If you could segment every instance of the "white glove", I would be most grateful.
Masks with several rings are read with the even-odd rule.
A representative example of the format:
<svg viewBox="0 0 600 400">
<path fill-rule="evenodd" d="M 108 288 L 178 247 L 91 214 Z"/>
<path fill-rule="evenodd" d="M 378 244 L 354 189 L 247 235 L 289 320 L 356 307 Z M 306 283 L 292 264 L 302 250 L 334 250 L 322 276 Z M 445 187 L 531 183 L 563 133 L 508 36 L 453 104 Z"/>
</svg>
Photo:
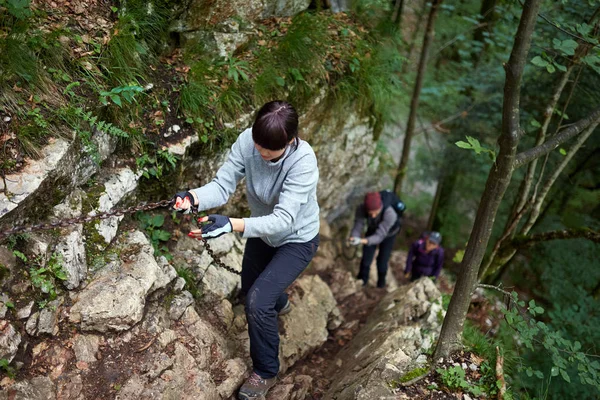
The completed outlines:
<svg viewBox="0 0 600 400">
<path fill-rule="evenodd" d="M 361 244 L 361 238 L 357 237 L 350 237 L 348 240 L 351 245 L 356 246 L 357 246 Z"/>
</svg>

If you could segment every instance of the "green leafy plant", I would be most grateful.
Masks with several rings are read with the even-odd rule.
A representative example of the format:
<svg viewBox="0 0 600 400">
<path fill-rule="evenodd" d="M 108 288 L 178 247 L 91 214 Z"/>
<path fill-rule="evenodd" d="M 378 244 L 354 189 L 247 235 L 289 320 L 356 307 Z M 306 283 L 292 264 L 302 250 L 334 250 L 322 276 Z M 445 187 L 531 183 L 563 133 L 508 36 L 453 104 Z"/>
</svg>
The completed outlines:
<svg viewBox="0 0 600 400">
<path fill-rule="evenodd" d="M 189 268 L 183 267 L 176 267 L 176 270 L 179 276 L 184 279 L 186 283 L 185 287 L 192 295 L 196 299 L 200 299 L 201 296 L 201 292 L 197 285 L 195 277 L 193 273 Z"/>
<path fill-rule="evenodd" d="M 148 179 L 153 178 L 160 179 L 165 171 L 169 171 L 174 169 L 178 160 L 178 157 L 167 150 L 158 150 L 154 156 L 146 153 L 136 159 L 136 164 L 138 169 L 142 169 L 142 176 Z"/>
<path fill-rule="evenodd" d="M 16 374 L 14 367 L 12 367 L 7 359 L 0 359 L 0 367 L 10 378 L 14 378 Z"/>
<path fill-rule="evenodd" d="M 122 99 L 131 104 L 131 103 L 135 101 L 135 94 L 143 92 L 144 89 L 140 86 L 133 84 L 132 85 L 120 86 L 113 88 L 109 92 L 105 91 L 100 92 L 100 100 L 103 105 L 108 105 L 108 101 L 109 99 L 115 104 L 120 107 L 122 106 Z"/>
<path fill-rule="evenodd" d="M 171 233 L 161 229 L 164 223 L 164 215 L 158 214 L 153 215 L 141 212 L 136 213 L 136 217 L 140 223 L 142 228 L 146 231 L 155 250 L 155 256 L 164 256 L 168 259 L 172 258 L 167 248 L 164 244 L 171 238 Z"/>
<path fill-rule="evenodd" d="M 218 62 L 216 66 L 227 66 L 227 77 L 232 80 L 236 83 L 241 79 L 245 81 L 249 80 L 248 74 L 249 72 L 249 65 L 247 61 L 243 61 L 239 60 L 232 56 L 229 56 L 226 60 Z"/>
<path fill-rule="evenodd" d="M 30 17 L 32 14 L 30 7 L 30 0 L 0 0 L 0 7 L 5 7 L 11 15 L 20 20 Z"/>
<path fill-rule="evenodd" d="M 103 132 L 105 132 L 112 136 L 123 138 L 128 138 L 131 136 L 126 132 L 115 126 L 111 123 L 102 120 L 98 120 L 98 116 L 94 115 L 91 111 L 85 112 L 83 108 L 77 107 L 79 108 L 75 108 L 75 114 L 81 118 L 91 126 L 91 127 Z"/>
<path fill-rule="evenodd" d="M 466 380 L 466 373 L 464 369 L 460 366 L 454 366 L 447 368 L 439 368 L 435 370 L 440 374 L 440 378 L 443 384 L 451 389 L 458 390 L 463 390 L 467 391 L 476 396 L 481 396 L 484 392 L 479 386 L 473 384 Z"/>
<path fill-rule="evenodd" d="M 545 372 L 522 365 L 518 367 L 530 377 L 535 376 L 541 379 L 549 379 L 560 375 L 563 380 L 569 383 L 571 382 L 571 376 L 568 371 L 570 367 L 575 366 L 580 382 L 600 390 L 600 362 L 592 358 L 584 351 L 580 342 L 565 339 L 559 331 L 553 329 L 545 323 L 535 319 L 546 311 L 541 307 L 532 299 L 527 304 L 518 298 L 517 292 L 511 292 L 511 306 L 503 311 L 507 323 L 518 335 L 520 343 L 532 351 L 545 351 L 549 353 L 552 363 L 550 370 Z"/>
<path fill-rule="evenodd" d="M 484 153 L 487 153 L 491 160 L 495 163 L 496 157 L 496 152 L 481 145 L 478 139 L 470 136 L 466 136 L 467 142 L 461 141 L 456 142 L 455 145 L 460 148 L 473 150 L 477 155 Z"/>
<path fill-rule="evenodd" d="M 45 266 L 40 265 L 39 261 L 35 260 L 33 262 L 23 261 L 31 265 L 29 269 L 29 277 L 34 287 L 40 289 L 41 292 L 47 295 L 49 300 L 53 300 L 57 297 L 56 288 L 56 279 L 63 281 L 67 279 L 67 275 L 63 268 L 62 264 L 63 260 L 61 254 L 53 253 Z"/>
</svg>

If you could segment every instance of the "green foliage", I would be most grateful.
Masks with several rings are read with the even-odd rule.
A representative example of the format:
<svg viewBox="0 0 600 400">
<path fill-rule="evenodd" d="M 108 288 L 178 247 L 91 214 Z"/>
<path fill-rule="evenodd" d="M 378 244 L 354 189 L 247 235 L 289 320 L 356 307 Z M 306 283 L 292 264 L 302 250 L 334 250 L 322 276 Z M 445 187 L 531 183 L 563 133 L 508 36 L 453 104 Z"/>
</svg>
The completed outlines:
<svg viewBox="0 0 600 400">
<path fill-rule="evenodd" d="M 142 229 L 144 229 L 148 235 L 155 251 L 155 256 L 164 256 L 168 259 L 172 258 L 165 243 L 169 241 L 171 237 L 171 233 L 160 228 L 164 225 L 164 215 L 160 214 L 155 214 L 153 215 L 141 212 L 137 212 L 135 216 L 140 223 Z"/>
<path fill-rule="evenodd" d="M 249 65 L 247 61 L 243 61 L 239 60 L 232 56 L 229 56 L 225 61 L 221 61 L 216 64 L 221 67 L 226 66 L 227 68 L 227 77 L 237 83 L 240 78 L 245 81 L 249 80 L 248 74 L 249 72 Z"/>
<path fill-rule="evenodd" d="M 16 374 L 16 370 L 12 367 L 7 359 L 0 359 L 0 369 L 4 370 L 4 371 L 9 378 L 14 378 Z"/>
<path fill-rule="evenodd" d="M 192 295 L 196 300 L 200 299 L 202 295 L 201 291 L 198 287 L 197 282 L 196 284 L 196 279 L 193 273 L 189 268 L 181 266 L 182 267 L 176 267 L 176 270 L 179 276 L 184 279 L 186 283 L 185 287 Z"/>
<path fill-rule="evenodd" d="M 56 279 L 63 281 L 67 279 L 67 275 L 63 268 L 62 264 L 63 260 L 61 254 L 53 253 L 45 266 L 41 265 L 40 260 L 27 260 L 27 257 L 23 258 L 20 257 L 24 262 L 30 265 L 29 272 L 29 277 L 33 286 L 39 289 L 42 293 L 48 296 L 41 304 L 45 305 L 48 300 L 54 300 L 57 296 Z"/>
<path fill-rule="evenodd" d="M 136 159 L 136 165 L 138 169 L 142 169 L 142 175 L 147 179 L 153 178 L 160 179 L 165 171 L 170 171 L 175 169 L 178 157 L 167 150 L 158 150 L 154 156 L 146 153 Z"/>
<path fill-rule="evenodd" d="M 108 105 L 108 98 L 115 104 L 120 107 L 122 106 L 122 99 L 131 104 L 135 99 L 135 94 L 143 92 L 144 89 L 140 86 L 133 84 L 131 85 L 121 86 L 113 88 L 109 92 L 105 91 L 100 91 L 100 100 L 103 105 Z"/>
<path fill-rule="evenodd" d="M 568 370 L 575 371 L 573 367 L 577 367 L 575 374 L 579 379 L 580 384 L 593 386 L 596 390 L 600 390 L 600 363 L 585 352 L 580 342 L 568 340 L 558 331 L 552 328 L 547 324 L 534 318 L 544 313 L 544 309 L 538 305 L 532 300 L 526 305 L 524 301 L 519 300 L 517 292 L 512 292 L 512 307 L 503 311 L 508 324 L 518 335 L 519 342 L 532 352 L 547 352 L 551 360 L 551 368 L 545 371 L 526 366 L 520 366 L 520 370 L 525 372 L 528 377 L 536 377 L 542 380 L 549 380 L 560 375 L 563 380 L 570 384 L 572 376 Z M 526 307 L 527 314 L 520 310 Z"/>
<path fill-rule="evenodd" d="M 0 8 L 5 7 L 10 15 L 18 19 L 22 20 L 31 16 L 32 14 L 30 7 L 30 0 L 0 0 Z"/>
<path fill-rule="evenodd" d="M 122 130 L 111 123 L 101 120 L 99 120 L 98 116 L 93 114 L 92 111 L 85 112 L 83 108 L 78 107 L 74 109 L 76 115 L 89 124 L 89 126 L 95 129 L 106 133 L 112 136 L 123 138 L 129 138 L 130 134 Z"/>
<path fill-rule="evenodd" d="M 400 382 L 404 383 L 412 380 L 425 374 L 429 371 L 429 368 L 425 367 L 419 367 L 421 368 L 416 368 L 408 372 L 400 378 Z"/>
<path fill-rule="evenodd" d="M 442 384 L 451 389 L 456 390 L 466 391 L 476 396 L 480 396 L 483 395 L 484 391 L 482 388 L 477 385 L 473 384 L 466 380 L 466 375 L 465 370 L 463 370 L 461 366 L 455 366 L 447 368 L 439 368 L 435 370 L 440 374 L 440 377 Z"/>
<path fill-rule="evenodd" d="M 494 150 L 488 149 L 481 145 L 479 141 L 475 138 L 470 136 L 466 136 L 467 142 L 461 141 L 456 142 L 455 145 L 460 148 L 467 149 L 471 149 L 478 155 L 482 153 L 487 153 L 491 160 L 495 162 L 496 158 L 496 154 Z"/>
</svg>

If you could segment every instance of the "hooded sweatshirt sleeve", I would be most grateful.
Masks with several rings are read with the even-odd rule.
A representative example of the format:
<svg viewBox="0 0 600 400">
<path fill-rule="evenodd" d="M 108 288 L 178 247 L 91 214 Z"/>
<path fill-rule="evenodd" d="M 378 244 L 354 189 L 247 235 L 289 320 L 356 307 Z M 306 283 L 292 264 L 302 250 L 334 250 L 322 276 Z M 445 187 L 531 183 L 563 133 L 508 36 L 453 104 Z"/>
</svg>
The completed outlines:
<svg viewBox="0 0 600 400">
<path fill-rule="evenodd" d="M 374 234 L 366 237 L 368 245 L 377 245 L 381 243 L 387 236 L 390 230 L 398 218 L 397 214 L 392 207 L 387 207 L 383 212 L 383 219 L 379 224 Z"/>
<path fill-rule="evenodd" d="M 354 225 L 351 231 L 350 237 L 358 237 L 358 238 L 362 237 L 362 235 L 364 227 L 364 223 L 366 216 L 364 209 L 364 206 L 361 204 L 356 208 L 355 215 Z"/>
<path fill-rule="evenodd" d="M 205 210 L 221 206 L 228 202 L 229 197 L 235 190 L 238 183 L 245 175 L 245 164 L 241 146 L 242 137 L 247 131 L 241 134 L 233 145 L 226 161 L 218 171 L 215 178 L 209 183 L 199 188 L 190 191 L 194 197 L 199 210 Z"/>
<path fill-rule="evenodd" d="M 300 159 L 290 168 L 283 184 L 278 203 L 275 206 L 271 214 L 259 217 L 244 218 L 245 226 L 243 237 L 247 238 L 268 236 L 282 232 L 294 226 L 295 221 L 302 206 L 308 203 L 310 196 L 316 193 L 316 187 L 318 182 L 319 174 L 316 156 L 312 152 L 307 154 Z"/>
<path fill-rule="evenodd" d="M 438 278 L 443 266 L 444 258 L 444 251 L 442 247 L 438 247 L 438 254 L 436 255 L 436 259 L 435 264 L 433 270 L 433 274 L 437 280 L 437 278 Z"/>
<path fill-rule="evenodd" d="M 410 247 L 406 261 L 406 266 L 404 272 L 405 273 L 410 273 L 412 269 L 412 265 L 415 254 L 418 248 L 418 241 L 415 241 Z"/>
</svg>

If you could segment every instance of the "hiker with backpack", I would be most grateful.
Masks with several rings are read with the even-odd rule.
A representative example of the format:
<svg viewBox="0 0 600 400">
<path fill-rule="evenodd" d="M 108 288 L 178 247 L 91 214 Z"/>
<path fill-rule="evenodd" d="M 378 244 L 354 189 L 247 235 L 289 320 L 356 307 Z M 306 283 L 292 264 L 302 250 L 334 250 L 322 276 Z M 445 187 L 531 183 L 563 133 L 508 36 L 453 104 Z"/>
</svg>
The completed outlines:
<svg viewBox="0 0 600 400">
<path fill-rule="evenodd" d="M 408 277 L 410 273 L 410 280 L 414 281 L 424 276 L 428 276 L 437 279 L 443 267 L 444 255 L 444 251 L 440 244 L 442 239 L 441 233 L 433 231 L 434 232 L 424 232 L 418 240 L 411 245 L 406 261 L 405 276 Z"/>
<path fill-rule="evenodd" d="M 232 146 L 227 160 L 217 173 L 213 181 L 200 188 L 178 193 L 174 198 L 174 209 L 187 210 L 193 207 L 199 210 L 211 209 L 225 204 L 241 179 L 245 177 L 246 194 L 252 215 L 248 218 L 232 218 L 221 215 L 210 215 L 198 221 L 211 223 L 189 233 L 192 238 L 215 238 L 233 231 L 241 233 L 242 237 L 247 238 L 242 264 L 241 281 L 241 292 L 246 298 L 246 311 L 253 371 L 239 390 L 238 399 L 263 399 L 271 387 L 275 384 L 280 367 L 279 348 L 278 316 L 290 312 L 291 306 L 285 291 L 305 269 L 315 254 L 319 243 L 319 209 L 316 192 L 319 175 L 316 156 L 310 145 L 298 137 L 298 116 L 291 104 L 281 101 L 274 101 L 266 104 L 259 110 L 252 128 L 243 131 Z"/>
<path fill-rule="evenodd" d="M 402 214 L 405 210 L 405 206 L 395 193 L 388 190 L 378 192 L 370 192 L 365 195 L 364 202 L 356 208 L 354 225 L 348 240 L 351 245 L 364 245 L 363 253 L 357 278 L 363 280 L 363 287 L 368 283 L 370 266 L 378 248 L 377 265 L 378 276 L 377 287 L 384 288 L 386 284 L 386 277 L 389 261 L 396 237 L 401 228 Z M 366 226 L 366 237 L 361 237 Z"/>
</svg>

